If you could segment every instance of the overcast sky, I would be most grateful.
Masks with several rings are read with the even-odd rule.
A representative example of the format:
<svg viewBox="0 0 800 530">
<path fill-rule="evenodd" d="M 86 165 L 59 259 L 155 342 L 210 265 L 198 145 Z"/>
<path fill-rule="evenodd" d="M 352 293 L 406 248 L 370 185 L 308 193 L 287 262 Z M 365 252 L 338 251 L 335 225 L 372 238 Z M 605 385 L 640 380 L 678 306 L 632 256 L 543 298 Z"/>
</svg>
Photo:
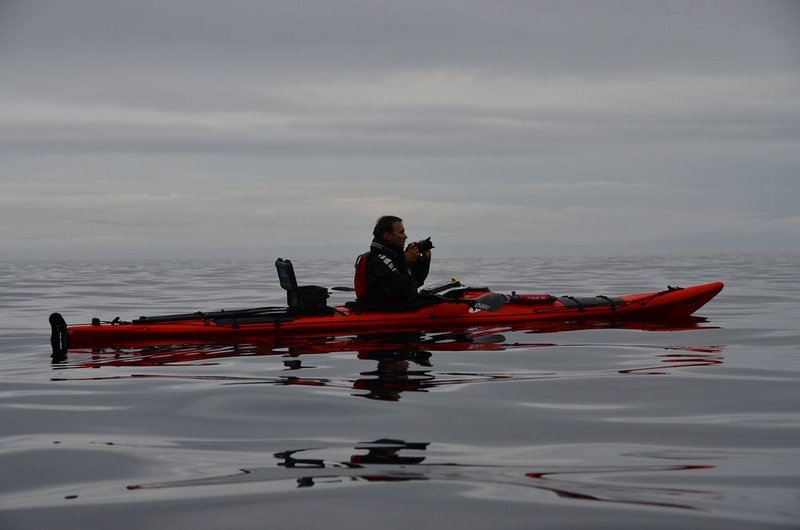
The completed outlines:
<svg viewBox="0 0 800 530">
<path fill-rule="evenodd" d="M 789 0 L 474 1 L 60 0 L 0 0 L 0 259 L 215 256 L 349 256 L 368 245 L 375 217 L 388 212 L 404 217 L 410 238 L 432 237 L 442 255 L 496 254 L 526 256 L 566 253 L 800 249 L 800 2 Z"/>
</svg>

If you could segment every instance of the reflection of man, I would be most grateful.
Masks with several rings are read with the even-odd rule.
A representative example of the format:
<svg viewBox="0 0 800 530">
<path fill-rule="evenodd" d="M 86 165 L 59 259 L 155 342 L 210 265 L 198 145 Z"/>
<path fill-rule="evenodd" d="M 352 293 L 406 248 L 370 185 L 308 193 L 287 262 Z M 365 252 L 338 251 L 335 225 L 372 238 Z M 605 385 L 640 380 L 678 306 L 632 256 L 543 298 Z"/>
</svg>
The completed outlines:
<svg viewBox="0 0 800 530">
<path fill-rule="evenodd" d="M 402 393 L 406 391 L 425 391 L 429 386 L 433 386 L 435 378 L 429 371 L 409 370 L 409 361 L 424 366 L 430 366 L 430 352 L 419 350 L 389 350 L 379 351 L 359 352 L 359 359 L 378 360 L 377 370 L 362 373 L 359 375 L 364 376 L 353 383 L 353 388 L 359 390 L 367 390 L 368 394 L 354 394 L 365 398 L 388 401 L 399 401 Z"/>
<path fill-rule="evenodd" d="M 376 221 L 369 253 L 361 255 L 356 262 L 355 286 L 358 302 L 372 307 L 397 307 L 414 302 L 417 298 L 417 291 L 427 277 L 430 268 L 431 250 L 421 251 L 417 243 L 411 243 L 404 251 L 404 246 L 407 239 L 402 219 L 395 216 L 383 216 Z"/>
</svg>

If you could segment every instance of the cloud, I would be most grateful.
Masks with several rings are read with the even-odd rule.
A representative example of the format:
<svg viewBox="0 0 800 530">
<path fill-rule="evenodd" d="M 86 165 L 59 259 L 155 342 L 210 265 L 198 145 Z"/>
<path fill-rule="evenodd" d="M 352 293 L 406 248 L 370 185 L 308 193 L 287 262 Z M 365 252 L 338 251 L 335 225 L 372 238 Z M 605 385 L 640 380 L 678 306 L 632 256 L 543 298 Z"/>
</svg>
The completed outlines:
<svg viewBox="0 0 800 530">
<path fill-rule="evenodd" d="M 234 248 L 243 250 L 304 244 L 327 255 L 332 247 L 361 248 L 376 216 L 391 210 L 406 218 L 413 232 L 466 249 L 475 241 L 500 245 L 513 254 L 536 244 L 610 245 L 683 238 L 696 234 L 789 237 L 796 228 L 800 158 L 800 40 L 796 31 L 799 10 L 793 2 L 682 1 L 676 2 L 611 1 L 476 2 L 451 0 L 394 2 L 352 0 L 320 2 L 173 0 L 127 2 L 29 0 L 3 3 L 0 15 L 0 157 L 1 240 L 9 253 L 59 255 L 106 249 L 129 251 Z"/>
<path fill-rule="evenodd" d="M 248 78 L 337 77 L 341 71 L 372 72 L 451 69 L 481 71 L 492 77 L 519 71 L 536 72 L 540 77 L 598 77 L 676 73 L 724 74 L 751 68 L 762 74 L 797 63 L 790 53 L 798 38 L 792 32 L 799 8 L 790 1 L 762 3 L 719 1 L 646 2 L 627 0 L 598 3 L 590 1 L 487 2 L 452 0 L 431 2 L 418 0 L 404 2 L 345 0 L 336 3 L 234 0 L 224 5 L 208 0 L 146 0 L 131 4 L 110 6 L 99 0 L 75 0 L 69 3 L 31 0 L 18 9 L 9 42 L 31 49 L 38 62 L 67 71 L 103 68 L 109 73 L 146 71 L 171 72 L 180 77 L 196 76 L 211 64 L 220 74 L 249 72 Z"/>
<path fill-rule="evenodd" d="M 569 81 L 541 83 L 535 79 L 487 80 L 467 76 L 417 75 L 402 74 L 361 84 L 345 77 L 324 87 L 299 85 L 291 87 L 290 95 L 266 92 L 261 106 L 245 98 L 238 110 L 161 109 L 136 106 L 115 106 L 101 101 L 92 104 L 40 102 L 23 96 L 0 105 L 0 113 L 6 125 L 1 144 L 4 152 L 86 152 L 179 153 L 206 152 L 271 156 L 521 156 L 561 149 L 565 144 L 576 150 L 587 144 L 689 144 L 699 142 L 783 142 L 800 140 L 800 106 L 796 99 L 800 84 L 794 77 L 739 80 L 720 78 L 668 78 L 642 82 L 597 82 L 591 85 Z"/>
</svg>

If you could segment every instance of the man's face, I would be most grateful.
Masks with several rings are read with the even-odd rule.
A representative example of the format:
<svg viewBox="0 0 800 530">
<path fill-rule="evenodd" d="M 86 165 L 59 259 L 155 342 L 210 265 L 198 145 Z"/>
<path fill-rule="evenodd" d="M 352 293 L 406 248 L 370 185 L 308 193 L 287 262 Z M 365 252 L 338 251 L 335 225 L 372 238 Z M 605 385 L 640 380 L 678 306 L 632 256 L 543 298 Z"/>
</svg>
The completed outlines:
<svg viewBox="0 0 800 530">
<path fill-rule="evenodd" d="M 395 222 L 392 226 L 392 231 L 384 233 L 383 239 L 390 245 L 400 248 L 404 248 L 405 242 L 407 238 L 405 231 L 404 226 L 402 222 Z"/>
</svg>

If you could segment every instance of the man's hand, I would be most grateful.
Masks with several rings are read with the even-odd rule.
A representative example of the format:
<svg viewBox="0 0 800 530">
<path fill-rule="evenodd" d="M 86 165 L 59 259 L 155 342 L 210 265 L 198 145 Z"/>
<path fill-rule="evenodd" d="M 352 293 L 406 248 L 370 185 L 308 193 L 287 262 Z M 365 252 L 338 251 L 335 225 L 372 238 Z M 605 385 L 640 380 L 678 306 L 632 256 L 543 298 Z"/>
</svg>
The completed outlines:
<svg viewBox="0 0 800 530">
<path fill-rule="evenodd" d="M 416 244 L 417 243 L 411 243 L 407 248 L 404 254 L 404 258 L 407 263 L 413 263 L 417 261 L 420 256 L 420 252 Z M 426 254 L 430 254 L 429 250 Z"/>
<path fill-rule="evenodd" d="M 429 260 L 431 259 L 431 250 L 428 250 L 423 253 L 420 252 L 418 247 L 416 243 L 411 243 L 407 248 L 404 254 L 404 258 L 407 263 L 414 263 L 422 256 Z"/>
</svg>

